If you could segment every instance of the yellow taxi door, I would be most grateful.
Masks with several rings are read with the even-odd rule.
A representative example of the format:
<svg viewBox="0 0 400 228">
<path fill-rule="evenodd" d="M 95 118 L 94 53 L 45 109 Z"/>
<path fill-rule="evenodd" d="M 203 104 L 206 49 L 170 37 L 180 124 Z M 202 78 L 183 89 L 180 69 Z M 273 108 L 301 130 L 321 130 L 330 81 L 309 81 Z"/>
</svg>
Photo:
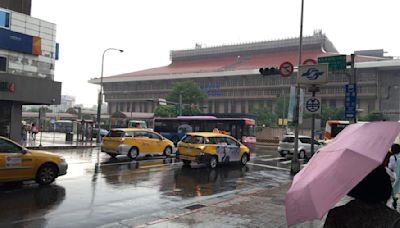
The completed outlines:
<svg viewBox="0 0 400 228">
<path fill-rule="evenodd" d="M 103 143 L 104 147 L 108 150 L 115 151 L 117 151 L 117 149 L 120 144 L 125 136 L 125 132 L 123 131 L 111 131 L 107 136 L 103 138 Z"/>
<path fill-rule="evenodd" d="M 150 142 L 148 134 L 148 132 L 144 131 L 136 131 L 134 137 L 134 145 L 138 147 L 139 151 L 139 154 L 147 154 L 149 153 L 151 149 L 150 148 Z"/>
<path fill-rule="evenodd" d="M 162 137 L 158 135 L 155 133 L 151 132 L 147 132 L 147 137 L 148 135 L 147 141 L 149 145 L 148 146 L 148 153 L 158 153 L 156 154 L 162 153 L 164 148 L 163 145 L 162 141 Z"/>
<path fill-rule="evenodd" d="M 32 156 L 30 152 L 24 152 L 24 149 L 20 146 L 8 140 L 0 139 L 0 181 L 21 180 L 30 178 L 35 175 L 34 172 L 34 161 Z"/>
</svg>

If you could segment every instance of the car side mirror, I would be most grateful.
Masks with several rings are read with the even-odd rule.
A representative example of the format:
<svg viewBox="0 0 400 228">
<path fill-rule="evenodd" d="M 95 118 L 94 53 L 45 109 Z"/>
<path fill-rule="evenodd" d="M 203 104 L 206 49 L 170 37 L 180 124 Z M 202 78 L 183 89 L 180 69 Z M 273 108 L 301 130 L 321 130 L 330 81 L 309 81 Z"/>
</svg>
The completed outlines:
<svg viewBox="0 0 400 228">
<path fill-rule="evenodd" d="M 27 154 L 28 150 L 27 152 L 27 149 L 23 148 L 21 152 L 23 155 Z"/>
</svg>

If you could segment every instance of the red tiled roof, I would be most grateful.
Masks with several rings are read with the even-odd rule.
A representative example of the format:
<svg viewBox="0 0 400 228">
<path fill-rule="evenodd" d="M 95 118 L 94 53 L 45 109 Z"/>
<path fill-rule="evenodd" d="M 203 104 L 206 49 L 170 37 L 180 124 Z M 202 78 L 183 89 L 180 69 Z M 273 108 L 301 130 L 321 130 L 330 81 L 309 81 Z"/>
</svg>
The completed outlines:
<svg viewBox="0 0 400 228">
<path fill-rule="evenodd" d="M 218 72 L 225 71 L 244 70 L 257 69 L 263 67 L 279 67 L 281 63 L 287 61 L 291 62 L 294 66 L 298 65 L 298 50 L 293 50 L 291 51 L 283 51 L 266 53 L 252 54 L 218 57 L 206 58 L 191 60 L 184 60 L 174 61 L 169 65 L 161 67 L 148 69 L 140 71 L 117 75 L 110 77 L 126 77 L 164 75 L 194 73 Z M 317 60 L 318 57 L 323 56 L 336 55 L 339 53 L 327 52 L 324 51 L 320 48 L 312 48 L 314 49 L 303 50 L 302 55 L 302 60 L 311 59 Z M 364 56 L 356 56 L 356 62 L 375 61 L 380 60 L 383 58 Z M 350 61 L 350 56 L 348 56 L 346 61 Z"/>
</svg>

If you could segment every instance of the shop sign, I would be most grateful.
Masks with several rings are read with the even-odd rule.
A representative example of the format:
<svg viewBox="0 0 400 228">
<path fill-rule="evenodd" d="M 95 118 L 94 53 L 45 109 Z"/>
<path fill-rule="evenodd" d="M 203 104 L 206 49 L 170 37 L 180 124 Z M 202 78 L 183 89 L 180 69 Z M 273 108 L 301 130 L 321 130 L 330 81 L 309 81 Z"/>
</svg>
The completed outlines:
<svg viewBox="0 0 400 228">
<path fill-rule="evenodd" d="M 0 91 L 3 92 L 15 92 L 16 88 L 16 87 L 15 83 L 5 82 L 1 82 L 0 80 Z"/>
</svg>

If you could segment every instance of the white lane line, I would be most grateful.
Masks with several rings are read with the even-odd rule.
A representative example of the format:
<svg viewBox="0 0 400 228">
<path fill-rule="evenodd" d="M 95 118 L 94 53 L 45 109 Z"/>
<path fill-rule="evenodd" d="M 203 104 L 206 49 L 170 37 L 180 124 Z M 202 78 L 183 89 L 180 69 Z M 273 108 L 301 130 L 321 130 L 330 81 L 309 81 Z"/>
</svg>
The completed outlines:
<svg viewBox="0 0 400 228">
<path fill-rule="evenodd" d="M 268 168 L 281 170 L 290 171 L 290 169 L 286 168 L 272 166 L 268 165 L 260 164 L 250 163 L 246 163 L 250 165 L 263 167 Z"/>
<path fill-rule="evenodd" d="M 262 158 L 267 157 L 271 157 L 274 155 L 259 155 L 261 156 L 256 155 L 256 158 Z"/>
<path fill-rule="evenodd" d="M 260 159 L 260 161 L 270 161 L 279 160 L 283 160 L 286 158 L 278 157 L 274 157 L 276 158 L 272 158 Z"/>
<path fill-rule="evenodd" d="M 287 164 L 291 163 L 291 160 L 286 160 L 288 161 L 279 162 L 282 164 Z"/>
</svg>

